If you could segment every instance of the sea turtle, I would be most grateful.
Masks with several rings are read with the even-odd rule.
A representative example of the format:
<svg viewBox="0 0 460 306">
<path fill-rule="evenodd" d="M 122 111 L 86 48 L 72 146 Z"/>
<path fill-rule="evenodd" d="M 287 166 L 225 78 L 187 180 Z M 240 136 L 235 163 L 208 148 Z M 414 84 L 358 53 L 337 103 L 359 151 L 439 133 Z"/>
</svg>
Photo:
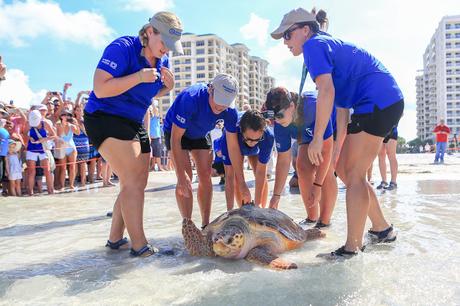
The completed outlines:
<svg viewBox="0 0 460 306">
<path fill-rule="evenodd" d="M 280 258 L 276 255 L 299 247 L 306 241 L 324 237 L 324 233 L 317 229 L 304 230 L 287 215 L 276 209 L 264 209 L 249 204 L 227 212 L 218 217 L 201 231 L 196 226 L 191 219 L 183 219 L 182 232 L 187 250 L 193 256 L 218 256 L 230 259 L 244 259 L 275 269 L 293 269 L 298 268 L 296 264 Z"/>
</svg>

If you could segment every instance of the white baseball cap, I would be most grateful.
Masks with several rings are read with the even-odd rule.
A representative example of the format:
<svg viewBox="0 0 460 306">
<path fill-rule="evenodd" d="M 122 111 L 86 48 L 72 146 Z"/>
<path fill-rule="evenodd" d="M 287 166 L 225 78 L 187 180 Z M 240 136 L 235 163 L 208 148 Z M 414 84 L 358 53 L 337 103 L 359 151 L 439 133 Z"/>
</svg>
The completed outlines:
<svg viewBox="0 0 460 306">
<path fill-rule="evenodd" d="M 34 110 L 30 112 L 28 116 L 29 125 L 32 127 L 38 127 L 40 124 L 42 120 L 42 116 L 39 110 Z"/>
<path fill-rule="evenodd" d="M 177 27 L 172 26 L 171 24 L 159 18 L 159 12 L 153 16 L 153 17 L 149 19 L 149 24 L 153 26 L 157 30 L 160 32 L 162 40 L 168 49 L 183 55 L 183 50 L 182 45 L 180 40 L 182 35 L 182 29 Z"/>
<path fill-rule="evenodd" d="M 238 93 L 238 83 L 236 79 L 232 76 L 228 74 L 222 73 L 216 76 L 211 83 L 214 90 L 214 102 L 219 105 L 234 108 L 234 101 Z"/>
</svg>

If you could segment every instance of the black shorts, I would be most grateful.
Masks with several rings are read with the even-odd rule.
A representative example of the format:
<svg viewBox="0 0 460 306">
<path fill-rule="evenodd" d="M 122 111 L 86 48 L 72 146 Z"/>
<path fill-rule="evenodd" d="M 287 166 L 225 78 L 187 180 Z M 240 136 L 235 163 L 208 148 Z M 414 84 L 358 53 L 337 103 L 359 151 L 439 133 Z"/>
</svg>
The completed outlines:
<svg viewBox="0 0 460 306">
<path fill-rule="evenodd" d="M 184 134 L 181 139 L 181 148 L 184 150 L 199 150 L 201 149 L 206 150 L 210 150 L 212 147 L 212 143 L 211 138 L 209 132 L 204 138 L 194 139 L 187 138 Z M 171 134 L 167 131 L 164 132 L 165 138 L 165 144 L 168 151 L 171 151 Z"/>
<path fill-rule="evenodd" d="M 121 140 L 136 140 L 140 142 L 142 153 L 150 153 L 150 143 L 148 135 L 143 125 L 131 120 L 121 117 L 98 111 L 91 113 L 84 112 L 84 124 L 90 141 L 97 150 L 105 140 L 110 137 Z"/>
<path fill-rule="evenodd" d="M 225 172 L 224 163 L 222 162 L 212 163 L 212 168 L 214 168 L 216 170 L 217 174 L 221 175 L 225 174 Z"/>
<path fill-rule="evenodd" d="M 404 107 L 404 100 L 401 100 L 384 109 L 380 109 L 376 106 L 374 106 L 374 110 L 372 113 L 364 114 L 353 114 L 351 117 L 351 123 L 348 124 L 347 130 L 347 134 L 355 134 L 363 131 L 369 134 L 380 137 L 386 137 L 390 132 L 393 128 L 397 126 L 401 117 L 403 113 Z"/>
<path fill-rule="evenodd" d="M 383 143 L 389 143 L 387 142 L 391 139 L 393 139 L 397 141 L 398 139 L 398 135 L 396 132 L 395 134 L 392 128 L 392 131 L 384 138 Z"/>
<path fill-rule="evenodd" d="M 161 157 L 162 148 L 161 147 L 161 138 L 151 138 L 150 140 L 150 144 L 151 148 L 152 156 L 157 158 Z"/>
</svg>

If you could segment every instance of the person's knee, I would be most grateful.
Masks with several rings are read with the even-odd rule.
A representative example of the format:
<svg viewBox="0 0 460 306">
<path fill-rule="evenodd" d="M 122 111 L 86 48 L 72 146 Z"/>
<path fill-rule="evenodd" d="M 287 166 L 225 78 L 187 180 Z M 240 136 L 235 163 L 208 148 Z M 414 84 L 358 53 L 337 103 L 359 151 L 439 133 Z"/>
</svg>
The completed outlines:
<svg viewBox="0 0 460 306">
<path fill-rule="evenodd" d="M 349 186 L 359 184 L 367 184 L 366 175 L 361 173 L 359 173 L 356 171 L 349 171 L 347 174 L 347 180 L 346 185 Z"/>
<path fill-rule="evenodd" d="M 131 196 L 136 196 L 144 193 L 145 187 L 145 186 L 142 182 L 133 180 L 130 181 L 125 183 L 123 183 L 121 184 L 120 189 L 122 193 L 128 194 Z"/>
<path fill-rule="evenodd" d="M 211 180 L 211 167 L 207 167 L 199 169 L 198 169 L 197 173 L 200 181 L 203 179 L 204 180 Z"/>
<path fill-rule="evenodd" d="M 311 171 L 310 167 L 311 168 L 308 164 L 309 162 L 307 159 L 306 161 L 298 162 L 296 166 L 297 166 L 297 169 L 296 169 L 299 175 L 300 175 L 301 172 L 302 174 L 307 173 L 310 169 Z"/>
</svg>

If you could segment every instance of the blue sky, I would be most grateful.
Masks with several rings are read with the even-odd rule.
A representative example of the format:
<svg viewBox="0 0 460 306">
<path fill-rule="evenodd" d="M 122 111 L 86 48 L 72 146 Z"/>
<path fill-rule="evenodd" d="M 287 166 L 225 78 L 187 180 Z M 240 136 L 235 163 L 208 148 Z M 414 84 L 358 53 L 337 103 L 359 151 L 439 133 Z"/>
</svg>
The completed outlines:
<svg viewBox="0 0 460 306">
<path fill-rule="evenodd" d="M 330 19 L 329 32 L 336 37 L 352 42 L 365 48 L 383 62 L 396 78 L 406 98 L 406 110 L 400 126 L 400 134 L 408 140 L 415 138 L 415 80 L 416 70 L 422 68 L 422 55 L 442 16 L 460 14 L 460 0 L 429 1 L 363 0 L 284 1 L 260 0 L 248 1 L 239 0 L 229 1 L 139 0 L 124 1 L 120 0 L 38 1 L 0 1 L 0 53 L 9 70 L 6 81 L 0 88 L 0 99 L 7 101 L 13 99 L 17 104 L 25 106 L 40 101 L 46 90 L 60 91 L 65 82 L 73 83 L 68 95 L 74 98 L 79 90 L 91 89 L 94 70 L 106 44 L 116 37 L 124 35 L 135 35 L 140 27 L 158 10 L 169 10 L 175 12 L 182 20 L 185 31 L 199 34 L 215 33 L 230 43 L 243 42 L 251 49 L 250 54 L 265 58 L 270 61 L 269 73 L 276 78 L 278 84 L 297 91 L 302 60 L 291 55 L 281 41 L 273 41 L 268 34 L 280 23 L 284 13 L 299 6 L 310 9 L 314 6 L 326 10 Z"/>
</svg>

